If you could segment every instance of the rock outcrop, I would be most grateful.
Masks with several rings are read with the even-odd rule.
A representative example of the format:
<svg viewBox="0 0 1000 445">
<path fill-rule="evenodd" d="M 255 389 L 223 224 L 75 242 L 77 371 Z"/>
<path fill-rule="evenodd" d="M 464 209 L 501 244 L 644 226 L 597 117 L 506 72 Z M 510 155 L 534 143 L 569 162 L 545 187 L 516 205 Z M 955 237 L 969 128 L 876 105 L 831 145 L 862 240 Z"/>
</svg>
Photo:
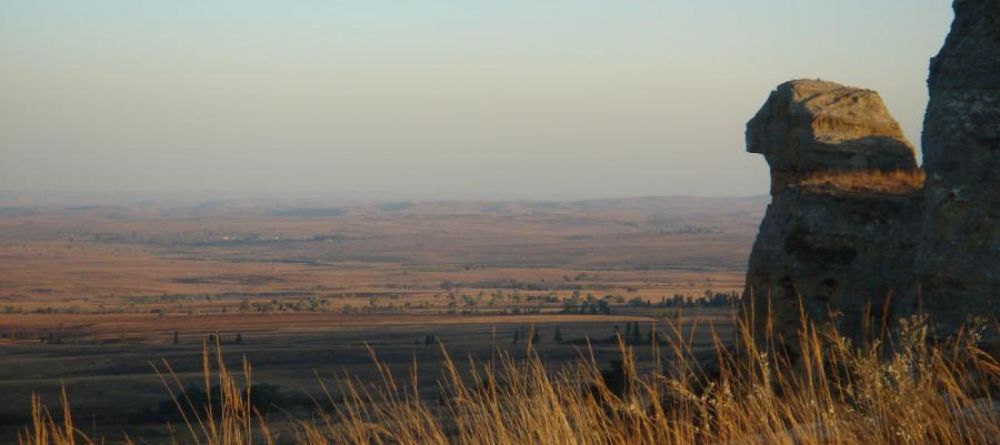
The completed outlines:
<svg viewBox="0 0 1000 445">
<path fill-rule="evenodd" d="M 772 198 L 750 257 L 746 290 L 757 334 L 764 335 L 770 321 L 775 334 L 794 348 L 793 335 L 800 327 L 800 306 L 812 319 L 823 320 L 835 317 L 843 334 L 859 335 L 866 324 L 862 313 L 869 307 L 872 320 L 879 321 L 890 296 L 901 294 L 911 281 L 921 198 L 914 150 L 876 92 L 822 81 L 800 80 L 781 84 L 747 126 L 747 151 L 764 154 L 772 171 Z"/>
<path fill-rule="evenodd" d="M 995 319 L 1000 316 L 1000 0 L 959 0 L 954 3 L 955 17 L 950 34 L 939 54 L 932 59 L 928 82 L 930 98 L 925 117 L 922 142 L 927 180 L 925 191 L 926 214 L 917 263 L 917 286 L 911 294 L 913 301 L 931 315 L 939 334 L 951 333 L 972 314 Z M 987 342 L 995 345 L 998 341 L 995 330 L 990 330 Z"/>
<path fill-rule="evenodd" d="M 834 320 L 844 335 L 856 336 L 918 311 L 928 314 L 938 335 L 951 335 L 972 318 L 981 318 L 987 327 L 982 344 L 1000 356 L 1000 188 L 1000 0 L 956 0 L 953 27 L 940 53 L 932 59 L 929 79 L 930 99 L 924 121 L 923 142 L 925 179 L 914 163 L 913 150 L 875 92 L 818 81 L 794 81 L 779 86 L 747 126 L 747 151 L 764 154 L 771 168 L 773 196 L 752 253 L 747 278 L 747 307 L 759 336 L 764 334 L 768 319 L 774 320 L 773 333 L 794 351 L 795 341 L 790 341 L 799 328 L 801 311 L 814 320 Z"/>
<path fill-rule="evenodd" d="M 746 141 L 748 152 L 763 154 L 771 169 L 772 195 L 776 195 L 788 185 L 797 183 L 814 174 L 844 171 L 875 170 L 880 171 L 914 170 L 916 166 L 913 147 L 906 139 L 898 123 L 888 112 L 880 96 L 874 91 L 848 87 L 834 83 L 817 80 L 796 80 L 780 85 L 770 96 L 762 108 L 747 125 Z"/>
</svg>

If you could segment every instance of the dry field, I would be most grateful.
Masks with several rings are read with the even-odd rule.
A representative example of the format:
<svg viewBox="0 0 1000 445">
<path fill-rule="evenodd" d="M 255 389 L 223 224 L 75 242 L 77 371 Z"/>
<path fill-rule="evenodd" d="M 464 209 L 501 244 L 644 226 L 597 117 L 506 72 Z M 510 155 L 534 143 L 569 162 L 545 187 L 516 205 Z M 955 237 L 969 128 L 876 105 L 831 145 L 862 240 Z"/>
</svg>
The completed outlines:
<svg viewBox="0 0 1000 445">
<path fill-rule="evenodd" d="M 338 297 L 362 292 L 437 293 L 444 282 L 467 283 L 477 288 L 489 287 L 485 281 L 510 280 L 568 287 L 575 284 L 643 288 L 653 298 L 678 292 L 692 294 L 692 289 L 717 278 L 719 290 L 736 288 L 765 203 L 761 198 L 701 200 L 692 198 L 653 198 L 573 203 L 439 203 L 369 206 L 284 210 L 238 205 L 203 208 L 90 207 L 42 209 L 0 206 L 0 300 L 12 303 L 126 303 L 138 296 L 186 296 L 204 294 L 298 292 L 304 295 Z"/>
<path fill-rule="evenodd" d="M 563 203 L 493 202 L 456 202 L 353 204 L 298 203 L 294 205 L 236 201 L 204 204 L 147 202 L 116 205 L 27 205 L 19 201 L 0 201 L 0 389 L 7 402 L 0 407 L 0 440 L 8 440 L 25 420 L 33 391 L 50 400 L 64 383 L 73 395 L 74 409 L 105 432 L 117 429 L 155 436 L 163 431 L 154 411 L 166 395 L 149 363 L 167 357 L 182 378 L 196 378 L 202 342 L 218 337 L 234 360 L 246 355 L 257 366 L 256 381 L 278 385 L 287 412 L 308 415 L 309 395 L 318 391 L 316 375 L 347 371 L 365 377 L 374 370 L 362 342 L 370 342 L 393 369 L 404 369 L 416 358 L 425 369 L 426 389 L 432 393 L 440 368 L 439 340 L 456 356 L 489 360 L 498 349 L 522 354 L 531 325 L 539 331 L 538 349 L 551 364 L 573 363 L 588 338 L 602 364 L 618 355 L 612 337 L 629 323 L 639 322 L 643 330 L 682 320 L 731 334 L 728 307 L 669 308 L 670 302 L 741 291 L 743 268 L 767 199 L 644 198 Z M 703 328 L 699 347 L 709 348 L 708 328 Z M 554 340 L 557 325 L 563 341 Z"/>
</svg>

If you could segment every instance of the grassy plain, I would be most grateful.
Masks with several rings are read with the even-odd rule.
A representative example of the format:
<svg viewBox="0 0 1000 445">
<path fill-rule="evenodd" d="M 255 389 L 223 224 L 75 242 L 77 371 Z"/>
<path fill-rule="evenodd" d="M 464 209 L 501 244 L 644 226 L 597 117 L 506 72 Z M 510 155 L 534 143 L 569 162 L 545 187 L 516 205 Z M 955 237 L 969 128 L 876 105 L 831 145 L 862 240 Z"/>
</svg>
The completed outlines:
<svg viewBox="0 0 1000 445">
<path fill-rule="evenodd" d="M 168 358 L 181 378 L 197 381 L 202 343 L 217 334 L 231 360 L 246 356 L 256 367 L 255 381 L 280 386 L 282 408 L 290 415 L 308 415 L 320 376 L 346 371 L 365 379 L 375 371 L 363 343 L 371 344 L 392 369 L 403 370 L 416 359 L 422 368 L 423 387 L 431 398 L 441 366 L 438 340 L 455 356 L 491 360 L 499 349 L 522 355 L 531 325 L 539 332 L 538 352 L 553 366 L 574 362 L 588 338 L 601 364 L 619 355 L 612 337 L 629 323 L 664 326 L 668 320 L 712 325 L 725 336 L 732 332 L 728 308 L 664 308 L 677 298 L 687 300 L 742 290 L 743 269 L 765 199 L 642 198 L 561 203 L 503 202 L 358 203 L 285 205 L 232 201 L 205 204 L 136 202 L 122 205 L 33 206 L 6 201 L 0 211 L 0 387 L 7 403 L 0 406 L 0 439 L 6 440 L 27 420 L 32 392 L 52 402 L 62 384 L 68 388 L 79 420 L 102 433 L 125 431 L 153 437 L 163 432 L 155 411 L 167 395 L 149 363 Z M 711 347 L 707 329 L 703 329 L 697 347 Z M 557 325 L 563 342 L 553 339 Z"/>
</svg>

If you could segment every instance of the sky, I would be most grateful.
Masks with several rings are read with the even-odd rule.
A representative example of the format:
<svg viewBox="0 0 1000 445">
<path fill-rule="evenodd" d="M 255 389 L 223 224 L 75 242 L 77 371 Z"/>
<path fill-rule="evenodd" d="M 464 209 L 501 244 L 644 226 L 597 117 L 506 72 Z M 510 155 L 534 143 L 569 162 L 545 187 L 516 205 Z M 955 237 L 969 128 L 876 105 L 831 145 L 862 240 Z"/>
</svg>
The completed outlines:
<svg viewBox="0 0 1000 445">
<path fill-rule="evenodd" d="M 916 146 L 926 100 L 927 61 L 939 50 L 953 15 L 947 0 L 660 0 L 266 1 L 0 0 L 0 191 L 200 191 L 385 193 L 423 198 L 570 199 L 666 195 L 724 196 L 766 194 L 769 177 L 764 159 L 744 152 L 744 126 L 778 83 L 795 78 L 820 78 L 877 90 Z"/>
</svg>

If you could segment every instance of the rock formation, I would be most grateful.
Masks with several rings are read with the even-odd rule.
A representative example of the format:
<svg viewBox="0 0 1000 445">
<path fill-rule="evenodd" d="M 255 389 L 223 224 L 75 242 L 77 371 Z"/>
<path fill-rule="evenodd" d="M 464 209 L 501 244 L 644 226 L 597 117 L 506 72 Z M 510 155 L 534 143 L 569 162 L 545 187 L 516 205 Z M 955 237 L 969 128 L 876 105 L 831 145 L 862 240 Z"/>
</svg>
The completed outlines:
<svg viewBox="0 0 1000 445">
<path fill-rule="evenodd" d="M 746 143 L 748 152 L 763 154 L 769 163 L 772 181 L 772 195 L 777 195 L 785 186 L 799 182 L 813 174 L 843 171 L 874 170 L 882 171 L 915 170 L 916 166 L 913 147 L 905 138 L 899 125 L 888 112 L 880 96 L 874 91 L 847 87 L 835 83 L 816 80 L 797 80 L 780 85 L 770 96 L 763 107 L 747 125 Z"/>
<path fill-rule="evenodd" d="M 931 316 L 941 334 L 951 333 L 972 314 L 993 318 L 1000 316 L 1000 0 L 959 0 L 954 3 L 955 17 L 950 34 L 939 54 L 931 60 L 929 83 L 930 100 L 925 117 L 922 142 L 927 182 L 925 191 L 926 215 L 917 264 L 917 285 L 911 295 Z M 996 333 L 992 330 L 987 342 L 997 343 Z"/>
<path fill-rule="evenodd" d="M 747 293 L 758 334 L 764 334 L 769 316 L 776 334 L 794 347 L 789 339 L 800 328 L 800 305 L 811 318 L 822 321 L 835 316 L 843 334 L 858 335 L 865 325 L 862 313 L 870 306 L 873 320 L 880 320 L 887 298 L 903 293 L 912 276 L 915 233 L 921 209 L 919 177 L 913 149 L 876 92 L 822 81 L 798 80 L 780 85 L 753 119 L 747 124 L 747 151 L 764 154 L 772 173 L 772 198 L 751 255 L 747 278 Z"/>
<path fill-rule="evenodd" d="M 799 330 L 800 310 L 815 320 L 834 320 L 845 335 L 855 336 L 916 311 L 927 313 L 940 336 L 953 333 L 972 317 L 983 317 L 988 326 L 983 346 L 1000 354 L 1000 226 L 1000 0 L 956 0 L 953 27 L 939 55 L 932 59 L 929 79 L 930 99 L 924 121 L 923 143 L 925 179 L 914 163 L 913 150 L 875 92 L 818 81 L 794 81 L 779 86 L 747 126 L 747 151 L 764 154 L 772 170 L 772 199 L 751 255 L 747 279 L 747 309 L 760 336 L 771 318 L 775 334 L 794 351 L 795 342 L 788 340 Z"/>
</svg>

